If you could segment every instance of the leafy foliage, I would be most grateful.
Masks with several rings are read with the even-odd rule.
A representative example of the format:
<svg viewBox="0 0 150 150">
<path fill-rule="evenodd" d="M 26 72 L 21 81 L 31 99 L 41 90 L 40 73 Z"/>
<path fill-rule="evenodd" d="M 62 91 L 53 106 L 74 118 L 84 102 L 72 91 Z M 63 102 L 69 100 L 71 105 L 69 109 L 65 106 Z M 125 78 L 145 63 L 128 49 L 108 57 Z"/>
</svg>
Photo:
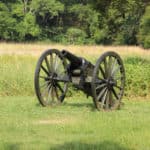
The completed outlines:
<svg viewBox="0 0 150 150">
<path fill-rule="evenodd" d="M 35 18 L 31 13 L 27 13 L 24 17 L 23 21 L 22 21 L 17 25 L 17 29 L 19 30 L 17 30 L 19 34 L 20 40 L 25 40 L 23 39 L 27 40 L 30 39 L 32 40 L 38 38 L 39 34 L 40 36 L 40 32 L 41 32 L 39 27 L 36 23 Z"/>
<path fill-rule="evenodd" d="M 13 36 L 15 32 L 16 19 L 12 18 L 10 12 L 9 14 L 9 10 L 8 8 L 4 3 L 0 2 L 0 38 L 1 40 L 6 39 L 4 40 L 9 40 L 14 38 L 14 36 Z"/>
<path fill-rule="evenodd" d="M 129 97 L 136 96 L 141 96 L 145 97 L 145 96 L 149 95 L 150 87 L 150 69 L 149 71 L 150 64 L 150 60 L 145 59 L 141 57 L 134 56 L 132 57 L 128 57 L 124 60 L 125 64 L 126 72 L 126 96 L 131 96 Z"/>
<path fill-rule="evenodd" d="M 73 44 L 113 44 L 122 45 L 126 44 L 130 45 L 141 44 L 146 48 L 148 48 L 150 42 L 149 31 L 147 32 L 150 26 L 147 22 L 148 22 L 149 18 L 149 0 L 106 0 L 94 0 L 96 1 L 88 0 L 50 0 L 52 1 L 46 0 L 2 0 L 0 3 L 0 40 L 13 41 L 21 41 L 44 40 L 49 40 L 53 42 L 72 43 L 70 39 L 80 32 L 81 33 L 75 41 L 73 41 Z M 147 7 L 145 12 L 146 5 Z"/>
<path fill-rule="evenodd" d="M 86 38 L 86 33 L 83 31 L 77 28 L 70 28 L 67 30 L 67 34 L 66 34 L 68 38 L 67 38 L 69 43 L 72 44 L 81 44 L 84 40 L 85 36 Z"/>
<path fill-rule="evenodd" d="M 146 10 L 144 15 L 143 16 L 141 20 L 140 26 L 139 39 L 140 43 L 146 48 L 150 48 L 150 6 L 148 6 Z"/>
</svg>

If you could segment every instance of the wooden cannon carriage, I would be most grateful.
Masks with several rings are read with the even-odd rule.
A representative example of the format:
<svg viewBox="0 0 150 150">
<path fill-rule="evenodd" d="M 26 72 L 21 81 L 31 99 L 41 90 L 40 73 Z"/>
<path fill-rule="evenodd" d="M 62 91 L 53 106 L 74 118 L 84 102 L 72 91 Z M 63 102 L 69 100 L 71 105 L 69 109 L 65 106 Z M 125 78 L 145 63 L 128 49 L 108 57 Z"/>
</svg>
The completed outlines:
<svg viewBox="0 0 150 150">
<path fill-rule="evenodd" d="M 35 81 L 34 79 L 35 87 L 35 91 L 38 99 L 42 106 L 54 105 L 59 104 L 63 102 L 68 88 L 68 83 L 71 82 L 77 89 L 81 90 L 89 96 L 93 97 L 94 106 L 99 110 L 110 110 L 119 108 L 124 91 L 125 81 L 125 71 L 122 60 L 118 54 L 112 51 L 106 52 L 100 56 L 95 65 L 85 59 L 81 57 L 78 57 L 69 52 L 65 50 L 60 51 L 55 49 L 51 49 L 44 52 L 39 59 L 36 67 L 35 74 Z"/>
</svg>

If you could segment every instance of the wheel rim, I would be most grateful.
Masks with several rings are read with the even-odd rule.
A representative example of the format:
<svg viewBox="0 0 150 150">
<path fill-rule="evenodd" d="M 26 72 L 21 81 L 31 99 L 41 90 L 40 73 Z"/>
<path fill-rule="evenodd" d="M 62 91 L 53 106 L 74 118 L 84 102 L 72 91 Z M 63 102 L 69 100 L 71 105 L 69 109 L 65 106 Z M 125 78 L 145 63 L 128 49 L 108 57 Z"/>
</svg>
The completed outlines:
<svg viewBox="0 0 150 150">
<path fill-rule="evenodd" d="M 64 98 L 66 93 L 67 87 L 67 82 L 65 82 L 64 78 L 66 78 L 66 63 L 62 56 L 60 52 L 56 50 L 50 50 L 43 55 L 39 61 L 38 65 L 37 65 L 38 67 L 35 79 L 37 82 L 36 81 L 36 86 L 37 88 L 36 93 L 41 104 L 45 106 L 50 105 L 56 105 L 63 101 Z"/>
<path fill-rule="evenodd" d="M 125 72 L 123 64 L 121 58 L 116 53 L 112 52 L 108 53 L 107 53 L 102 56 L 101 56 L 96 65 L 94 72 L 93 81 L 92 80 L 93 86 L 92 84 L 94 100 L 95 104 L 98 109 L 102 109 L 106 110 L 117 109 L 120 105 L 121 99 L 123 95 L 124 90 L 125 76 Z"/>
</svg>

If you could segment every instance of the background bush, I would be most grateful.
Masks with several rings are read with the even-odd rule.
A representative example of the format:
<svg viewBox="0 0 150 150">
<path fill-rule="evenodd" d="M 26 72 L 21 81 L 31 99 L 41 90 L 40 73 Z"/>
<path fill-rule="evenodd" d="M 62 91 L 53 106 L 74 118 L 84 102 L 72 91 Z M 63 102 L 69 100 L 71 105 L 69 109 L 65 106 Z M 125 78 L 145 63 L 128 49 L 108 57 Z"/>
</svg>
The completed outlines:
<svg viewBox="0 0 150 150">
<path fill-rule="evenodd" d="M 74 28 L 69 28 L 67 31 L 66 35 L 68 40 L 68 43 L 71 44 L 84 44 L 85 43 L 85 39 L 87 35 L 86 34 L 85 32 L 80 29 Z"/>
<path fill-rule="evenodd" d="M 126 72 L 126 86 L 125 95 L 130 97 L 135 96 L 142 96 L 144 97 L 150 95 L 150 64 L 150 60 L 145 59 L 141 57 L 134 56 L 132 57 L 128 57 L 124 59 L 125 66 Z"/>
<path fill-rule="evenodd" d="M 145 13 L 142 18 L 141 21 L 140 26 L 139 37 L 139 41 L 144 47 L 145 48 L 150 48 L 150 7 L 149 5 L 146 9 Z"/>
<path fill-rule="evenodd" d="M 24 42 L 39 41 L 45 41 L 58 42 L 66 44 L 103 44 L 107 45 L 111 44 L 118 45 L 142 45 L 146 48 L 149 48 L 150 42 L 149 34 L 150 23 L 149 25 L 150 11 L 150 2 L 147 0 L 107 0 L 109 1 L 101 0 L 69 0 L 71 1 L 63 0 L 6 0 L 1 0 L 0 5 L 0 41 L 15 41 L 19 42 L 26 41 Z"/>
</svg>

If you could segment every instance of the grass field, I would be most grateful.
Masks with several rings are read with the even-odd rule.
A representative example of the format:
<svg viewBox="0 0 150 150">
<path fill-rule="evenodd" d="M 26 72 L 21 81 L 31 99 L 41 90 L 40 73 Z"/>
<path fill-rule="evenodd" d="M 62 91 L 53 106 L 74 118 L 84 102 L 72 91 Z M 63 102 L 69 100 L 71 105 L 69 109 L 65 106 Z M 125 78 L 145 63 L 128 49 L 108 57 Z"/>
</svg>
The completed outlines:
<svg viewBox="0 0 150 150">
<path fill-rule="evenodd" d="M 115 47 L 93 46 L 68 46 L 56 45 L 32 44 L 12 44 L 0 43 L 0 107 L 0 149 L 13 150 L 28 150 L 33 149 L 38 150 L 61 150 L 122 150 L 150 150 L 150 114 L 150 51 L 146 51 L 138 47 Z M 123 105 L 120 110 L 108 112 L 100 112 L 96 111 L 91 98 L 87 99 L 83 93 L 74 91 L 68 91 L 73 94 L 68 96 L 63 104 L 59 106 L 51 108 L 44 108 L 40 106 L 34 93 L 33 81 L 35 68 L 37 60 L 42 51 L 51 47 L 61 49 L 69 49 L 75 54 L 84 56 L 89 60 L 94 63 L 102 52 L 109 50 L 107 49 L 118 51 L 122 58 L 123 58 L 126 70 L 126 88 L 125 95 L 123 99 Z"/>
<path fill-rule="evenodd" d="M 124 99 L 125 104 L 120 110 L 111 112 L 98 112 L 94 109 L 93 104 L 91 99 L 87 100 L 85 96 L 81 95 L 79 96 L 75 96 L 71 98 L 67 98 L 62 106 L 60 106 L 53 108 L 42 108 L 38 103 L 36 97 L 6 97 L 0 98 L 0 103 L 1 107 L 0 112 L 0 149 L 21 150 L 27 150 L 32 149 L 39 150 L 43 149 L 52 150 L 92 150 L 150 150 L 150 136 L 149 131 L 150 115 L 150 101 L 128 101 Z"/>
<path fill-rule="evenodd" d="M 81 55 L 85 57 L 94 56 L 95 56 L 99 57 L 103 52 L 108 51 L 114 51 L 118 53 L 122 56 L 141 56 L 146 58 L 148 57 L 149 59 L 150 55 L 150 51 L 149 49 L 145 50 L 143 48 L 136 46 L 96 46 L 89 46 L 91 45 L 85 46 L 67 45 L 49 44 L 41 44 L 35 43 L 29 44 L 25 44 L 7 43 L 0 43 L 0 54 L 10 54 L 25 55 L 29 55 L 38 56 L 44 51 L 51 48 L 59 49 L 60 50 L 65 49 L 74 53 L 78 55 Z"/>
</svg>

